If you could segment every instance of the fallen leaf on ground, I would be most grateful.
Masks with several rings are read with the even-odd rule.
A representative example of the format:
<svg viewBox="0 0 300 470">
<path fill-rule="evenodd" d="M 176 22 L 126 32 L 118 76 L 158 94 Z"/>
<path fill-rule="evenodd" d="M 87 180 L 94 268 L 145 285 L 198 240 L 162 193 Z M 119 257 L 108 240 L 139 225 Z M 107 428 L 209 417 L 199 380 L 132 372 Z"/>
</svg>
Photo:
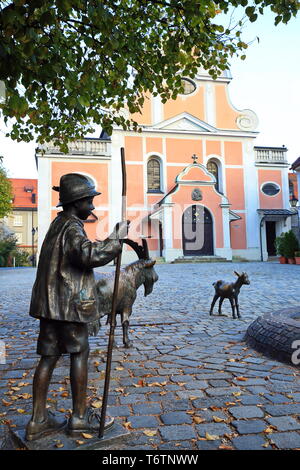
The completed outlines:
<svg viewBox="0 0 300 470">
<path fill-rule="evenodd" d="M 82 435 L 85 439 L 89 439 L 93 438 L 93 435 L 86 433 L 82 433 Z"/>
<path fill-rule="evenodd" d="M 243 381 L 247 381 L 248 379 L 248 378 L 241 376 L 240 377 L 236 377 L 236 380 Z"/>
<path fill-rule="evenodd" d="M 242 392 L 233 392 L 231 393 L 235 396 L 240 396 Z"/>
<path fill-rule="evenodd" d="M 225 433 L 224 436 L 226 438 L 230 440 L 231 440 L 236 437 L 238 437 L 238 433 L 232 432 L 234 433 Z"/>
<path fill-rule="evenodd" d="M 75 444 L 81 445 L 85 443 L 85 441 L 79 440 L 74 441 L 77 443 Z"/>
<path fill-rule="evenodd" d="M 4 406 L 9 406 L 13 403 L 7 401 L 3 399 L 2 398 L 2 402 Z"/>
<path fill-rule="evenodd" d="M 209 408 L 213 411 L 221 410 L 221 408 L 216 406 L 210 406 Z"/>
<path fill-rule="evenodd" d="M 64 444 L 61 442 L 57 442 L 55 445 L 56 448 L 60 448 L 64 447 Z"/>
<path fill-rule="evenodd" d="M 228 406 L 234 406 L 237 404 L 234 402 L 225 402 L 225 405 Z"/>
<path fill-rule="evenodd" d="M 206 440 L 216 440 L 220 439 L 220 437 L 216 435 L 208 434 L 210 433 L 206 432 L 205 435 Z"/>
<path fill-rule="evenodd" d="M 272 425 L 269 426 L 262 432 L 267 433 L 272 433 L 277 430 L 277 427 Z"/>
<path fill-rule="evenodd" d="M 155 386 L 162 387 L 166 385 L 167 383 L 167 381 L 163 382 L 157 382 L 149 383 L 148 386 L 151 387 Z"/>
<path fill-rule="evenodd" d="M 95 401 L 91 403 L 91 405 L 92 407 L 98 409 L 96 408 L 101 408 L 102 404 L 102 400 L 97 400 L 99 401 Z"/>
<path fill-rule="evenodd" d="M 32 398 L 32 395 L 28 393 L 24 393 L 17 396 L 19 397 L 17 398 L 28 399 Z"/>
<path fill-rule="evenodd" d="M 229 445 L 223 444 L 221 444 L 218 448 L 218 449 L 223 450 L 233 450 L 233 447 Z"/>
<path fill-rule="evenodd" d="M 127 429 L 130 430 L 134 429 L 131 427 L 131 423 L 132 422 L 128 421 L 124 423 L 123 422 L 123 426 Z"/>
<path fill-rule="evenodd" d="M 156 435 L 157 433 L 157 432 L 155 429 L 154 431 L 150 430 L 146 430 L 142 432 L 147 436 L 151 437 Z"/>
<path fill-rule="evenodd" d="M 125 369 L 122 367 L 117 367 L 116 366 L 115 370 L 121 371 Z"/>
<path fill-rule="evenodd" d="M 17 412 L 21 414 L 25 413 L 25 410 L 20 408 L 16 410 L 18 411 Z"/>
<path fill-rule="evenodd" d="M 206 419 L 196 416 L 194 418 L 193 416 L 193 421 L 197 424 L 203 423 L 205 420 Z"/>
<path fill-rule="evenodd" d="M 62 442 L 58 440 L 56 441 L 55 442 L 54 447 L 57 447 L 58 449 L 64 446 Z"/>
<path fill-rule="evenodd" d="M 218 423 L 223 422 L 227 421 L 225 420 L 227 419 L 216 417 L 218 416 L 213 416 L 213 421 Z"/>
</svg>

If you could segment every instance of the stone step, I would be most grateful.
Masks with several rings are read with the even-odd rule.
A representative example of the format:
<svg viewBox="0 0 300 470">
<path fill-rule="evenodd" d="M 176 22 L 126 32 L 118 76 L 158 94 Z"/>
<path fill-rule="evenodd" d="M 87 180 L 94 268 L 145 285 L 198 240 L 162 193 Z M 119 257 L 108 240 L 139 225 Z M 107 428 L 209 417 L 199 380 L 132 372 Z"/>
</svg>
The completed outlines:
<svg viewBox="0 0 300 470">
<path fill-rule="evenodd" d="M 175 263 L 206 263 L 211 262 L 209 263 L 218 262 L 231 262 L 231 261 L 221 257 L 215 256 L 182 256 L 184 257 L 179 257 L 173 261 L 172 260 L 173 265 Z"/>
</svg>

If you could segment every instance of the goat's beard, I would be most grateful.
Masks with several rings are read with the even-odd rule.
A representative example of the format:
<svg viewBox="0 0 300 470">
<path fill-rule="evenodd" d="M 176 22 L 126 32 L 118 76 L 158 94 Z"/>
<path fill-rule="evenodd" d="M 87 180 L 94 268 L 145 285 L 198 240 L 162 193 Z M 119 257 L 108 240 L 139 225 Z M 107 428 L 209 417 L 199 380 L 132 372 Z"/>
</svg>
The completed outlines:
<svg viewBox="0 0 300 470">
<path fill-rule="evenodd" d="M 153 289 L 153 284 L 144 283 L 144 295 L 145 297 L 152 293 Z"/>
</svg>

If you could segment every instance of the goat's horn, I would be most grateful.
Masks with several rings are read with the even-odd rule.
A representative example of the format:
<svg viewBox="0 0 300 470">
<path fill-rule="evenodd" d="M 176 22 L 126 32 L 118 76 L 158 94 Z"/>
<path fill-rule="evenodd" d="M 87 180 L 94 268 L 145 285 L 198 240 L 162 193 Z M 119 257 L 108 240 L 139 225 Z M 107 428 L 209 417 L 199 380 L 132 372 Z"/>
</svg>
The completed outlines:
<svg viewBox="0 0 300 470">
<path fill-rule="evenodd" d="M 234 274 L 239 277 L 240 277 L 240 274 L 238 272 L 234 271 Z"/>
<path fill-rule="evenodd" d="M 147 241 L 145 238 L 142 238 L 142 242 L 144 254 L 145 259 L 149 259 L 149 251 Z"/>
<path fill-rule="evenodd" d="M 136 242 L 127 238 L 123 240 L 123 244 L 124 243 L 130 246 L 136 253 L 139 259 L 143 259 L 144 257 L 144 251 L 142 247 Z"/>
</svg>

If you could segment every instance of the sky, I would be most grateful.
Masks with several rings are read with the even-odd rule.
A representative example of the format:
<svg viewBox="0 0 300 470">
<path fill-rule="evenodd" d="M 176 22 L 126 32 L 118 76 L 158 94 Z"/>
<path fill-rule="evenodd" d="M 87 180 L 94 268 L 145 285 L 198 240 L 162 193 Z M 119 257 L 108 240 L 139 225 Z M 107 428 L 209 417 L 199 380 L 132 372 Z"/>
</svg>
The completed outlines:
<svg viewBox="0 0 300 470">
<path fill-rule="evenodd" d="M 229 86 L 229 95 L 233 106 L 239 110 L 250 109 L 257 114 L 259 122 L 258 129 L 259 133 L 254 145 L 269 146 L 273 147 L 285 145 L 288 149 L 287 159 L 291 164 L 300 154 L 300 144 L 299 140 L 300 128 L 300 14 L 286 25 L 274 26 L 274 15 L 270 12 L 266 12 L 262 17 L 261 14 L 255 23 L 248 22 L 244 28 L 243 38 L 245 42 L 250 42 L 259 36 L 259 42 L 253 41 L 246 51 L 247 58 L 243 61 L 236 58 L 232 60 L 231 67 L 232 80 Z M 0 126 L 0 155 L 4 156 L 3 163 L 10 177 L 19 178 L 36 178 L 37 174 L 34 155 L 36 144 L 17 143 L 4 136 L 4 125 Z"/>
</svg>

